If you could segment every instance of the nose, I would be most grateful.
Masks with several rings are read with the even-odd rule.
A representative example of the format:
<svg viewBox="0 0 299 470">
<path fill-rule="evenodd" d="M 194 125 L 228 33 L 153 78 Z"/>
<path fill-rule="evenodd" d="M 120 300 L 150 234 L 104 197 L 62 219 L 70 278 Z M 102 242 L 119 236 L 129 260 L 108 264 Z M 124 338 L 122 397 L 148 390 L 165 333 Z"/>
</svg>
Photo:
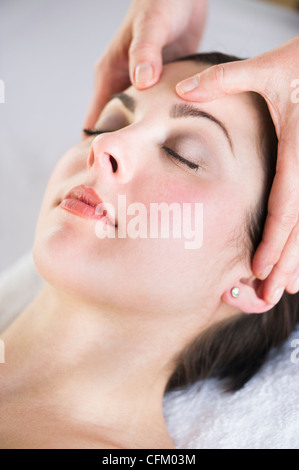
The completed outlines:
<svg viewBox="0 0 299 470">
<path fill-rule="evenodd" d="M 117 134 L 112 132 L 108 134 L 103 134 L 96 137 L 93 142 L 87 160 L 87 166 L 90 171 L 93 168 L 105 175 L 105 177 L 117 179 L 116 180 L 121 183 L 126 183 L 133 177 L 133 163 L 128 154 L 130 153 L 127 145 L 123 142 L 121 138 L 112 134 Z"/>
</svg>

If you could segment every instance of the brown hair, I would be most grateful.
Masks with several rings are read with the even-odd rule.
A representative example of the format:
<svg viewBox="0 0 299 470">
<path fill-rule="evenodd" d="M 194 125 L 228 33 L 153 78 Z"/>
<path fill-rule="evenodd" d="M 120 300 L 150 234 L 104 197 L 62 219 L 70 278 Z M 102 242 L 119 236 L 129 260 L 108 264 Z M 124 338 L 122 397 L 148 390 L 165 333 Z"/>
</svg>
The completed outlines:
<svg viewBox="0 0 299 470">
<path fill-rule="evenodd" d="M 277 305 L 267 312 L 262 314 L 241 315 L 223 321 L 209 328 L 202 333 L 177 356 L 175 369 L 168 382 L 165 392 L 181 389 L 200 380 L 213 377 L 223 380 L 227 391 L 237 391 L 245 385 L 262 366 L 271 350 L 282 345 L 295 328 L 299 318 L 299 295 L 290 295 L 285 293 Z M 251 94 L 261 114 L 262 120 L 261 141 L 259 145 L 263 166 L 265 178 L 264 188 L 257 208 L 247 216 L 247 223 L 245 228 L 246 238 L 249 243 L 247 250 L 251 259 L 261 239 L 267 212 L 267 203 L 275 172 L 278 142 L 274 126 L 267 105 L 263 98 L 255 93 Z M 183 57 L 174 61 L 192 61 L 214 65 L 228 62 L 245 60 L 217 52 L 195 54 Z"/>
</svg>

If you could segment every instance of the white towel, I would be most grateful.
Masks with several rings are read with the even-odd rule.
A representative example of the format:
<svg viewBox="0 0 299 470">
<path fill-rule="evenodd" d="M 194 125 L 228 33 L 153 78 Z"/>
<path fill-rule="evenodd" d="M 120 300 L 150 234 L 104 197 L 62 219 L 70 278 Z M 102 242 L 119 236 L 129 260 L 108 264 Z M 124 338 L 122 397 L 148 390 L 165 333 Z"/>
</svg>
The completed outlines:
<svg viewBox="0 0 299 470">
<path fill-rule="evenodd" d="M 291 345 L 292 341 L 299 338 L 299 327 L 278 352 L 272 352 L 268 360 L 259 372 L 240 391 L 233 393 L 224 393 L 218 381 L 212 379 L 197 383 L 182 392 L 171 392 L 164 397 L 163 406 L 166 422 L 177 449 L 299 449 L 299 363 L 291 359 L 291 354 L 296 359 L 296 350 Z M 0 277 L 0 332 L 4 330 L 40 289 L 44 282 L 35 269 L 31 253 L 28 253 Z"/>
</svg>

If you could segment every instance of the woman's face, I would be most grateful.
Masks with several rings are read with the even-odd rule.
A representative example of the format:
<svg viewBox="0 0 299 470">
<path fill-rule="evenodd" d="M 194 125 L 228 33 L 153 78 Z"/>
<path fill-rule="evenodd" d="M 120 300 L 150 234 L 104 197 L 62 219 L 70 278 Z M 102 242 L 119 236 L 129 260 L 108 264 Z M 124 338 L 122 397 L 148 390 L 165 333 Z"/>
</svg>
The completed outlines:
<svg viewBox="0 0 299 470">
<path fill-rule="evenodd" d="M 248 269 L 243 257 L 245 248 L 245 224 L 250 210 L 254 210 L 262 190 L 263 176 L 260 156 L 258 152 L 260 117 L 249 94 L 233 95 L 205 104 L 183 102 L 175 93 L 175 84 L 180 80 L 206 67 L 189 61 L 164 65 L 162 78 L 156 86 L 141 92 L 131 87 L 121 96 L 113 99 L 107 104 L 95 127 L 109 132 L 90 138 L 70 149 L 59 161 L 50 179 L 43 202 L 37 227 L 34 249 L 34 258 L 39 271 L 46 281 L 55 286 L 66 289 L 91 302 L 109 308 L 140 315 L 181 317 L 201 313 L 207 321 L 211 312 L 217 310 L 223 291 L 233 286 L 234 279 Z M 176 202 L 183 218 L 183 204 L 187 204 L 191 212 L 185 211 L 185 221 L 193 230 L 193 238 L 174 238 L 170 223 L 170 237 L 150 237 L 151 203 L 164 203 L 166 208 Z M 109 210 L 109 202 L 113 205 L 118 223 L 116 230 L 105 218 L 100 221 L 72 211 L 72 202 L 65 202 L 65 197 L 70 190 L 79 185 L 94 189 Z M 147 236 L 134 238 L 138 231 L 137 216 L 140 224 L 148 223 Z M 100 238 L 98 233 L 107 228 L 115 232 L 115 237 Z M 124 214 L 133 203 L 140 203 L 139 211 Z M 118 209 L 120 194 L 126 206 Z M 193 240 L 193 247 L 185 244 Z"/>
</svg>

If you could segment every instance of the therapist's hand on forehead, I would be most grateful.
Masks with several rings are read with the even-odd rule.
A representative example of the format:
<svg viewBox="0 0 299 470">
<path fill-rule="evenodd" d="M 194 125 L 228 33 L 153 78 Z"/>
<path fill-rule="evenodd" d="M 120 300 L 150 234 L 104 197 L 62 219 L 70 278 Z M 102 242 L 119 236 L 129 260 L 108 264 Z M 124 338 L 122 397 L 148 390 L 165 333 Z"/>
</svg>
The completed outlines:
<svg viewBox="0 0 299 470">
<path fill-rule="evenodd" d="M 299 37 L 296 37 L 278 48 L 246 61 L 229 63 L 212 67 L 177 84 L 177 93 L 183 99 L 198 102 L 211 101 L 227 94 L 249 91 L 255 91 L 264 97 L 269 107 L 279 140 L 279 146 L 276 172 L 268 204 L 268 214 L 262 240 L 254 256 L 252 268 L 254 276 L 262 280 L 260 294 L 268 303 L 277 303 L 285 288 L 288 293 L 297 293 L 299 289 Z M 93 128 L 101 110 L 111 95 L 124 89 L 132 84 L 139 89 L 145 89 L 152 86 L 159 81 L 163 60 L 169 60 L 196 52 L 203 32 L 206 18 L 207 4 L 206 0 L 133 0 L 123 24 L 105 53 L 96 65 L 94 95 L 84 125 L 88 128 Z"/>
<path fill-rule="evenodd" d="M 171 60 L 187 54 L 194 53 L 197 49 L 202 35 L 207 14 L 207 0 L 133 0 L 122 25 L 104 54 L 96 64 L 95 73 L 95 85 L 94 94 L 85 122 L 85 127 L 91 128 L 95 123 L 101 110 L 111 96 L 116 93 L 124 90 L 132 84 L 139 89 L 145 89 L 157 83 L 162 72 L 163 60 Z"/>
</svg>

